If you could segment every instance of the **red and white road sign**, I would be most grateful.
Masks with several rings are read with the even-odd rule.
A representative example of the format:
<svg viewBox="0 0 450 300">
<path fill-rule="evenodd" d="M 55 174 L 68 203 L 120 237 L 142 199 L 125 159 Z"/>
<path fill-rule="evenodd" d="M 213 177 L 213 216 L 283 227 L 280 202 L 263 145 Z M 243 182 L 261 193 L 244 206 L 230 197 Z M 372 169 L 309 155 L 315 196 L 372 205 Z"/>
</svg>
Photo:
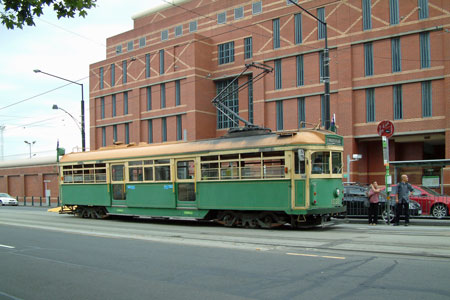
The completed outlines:
<svg viewBox="0 0 450 300">
<path fill-rule="evenodd" d="M 394 133 L 394 125 L 391 121 L 387 120 L 386 120 L 379 122 L 377 129 L 378 135 L 387 137 L 387 138 L 391 137 Z"/>
</svg>

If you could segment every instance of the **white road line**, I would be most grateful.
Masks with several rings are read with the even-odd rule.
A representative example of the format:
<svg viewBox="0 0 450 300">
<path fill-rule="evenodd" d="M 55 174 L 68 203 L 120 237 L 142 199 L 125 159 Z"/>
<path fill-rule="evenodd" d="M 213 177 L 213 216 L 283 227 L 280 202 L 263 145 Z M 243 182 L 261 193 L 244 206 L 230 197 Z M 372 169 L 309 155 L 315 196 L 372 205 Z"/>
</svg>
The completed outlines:
<svg viewBox="0 0 450 300">
<path fill-rule="evenodd" d="M 15 247 L 6 245 L 0 244 L 0 247 L 5 248 L 11 249 L 15 249 Z"/>
</svg>

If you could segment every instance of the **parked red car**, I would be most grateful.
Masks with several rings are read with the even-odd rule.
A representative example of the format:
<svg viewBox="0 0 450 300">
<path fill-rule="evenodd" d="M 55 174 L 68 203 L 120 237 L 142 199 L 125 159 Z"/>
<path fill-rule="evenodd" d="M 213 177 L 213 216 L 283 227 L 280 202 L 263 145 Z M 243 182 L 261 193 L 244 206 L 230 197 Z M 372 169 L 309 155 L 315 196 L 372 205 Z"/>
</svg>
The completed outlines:
<svg viewBox="0 0 450 300">
<path fill-rule="evenodd" d="M 450 207 L 450 197 L 445 195 L 441 195 L 428 187 L 413 185 L 412 186 L 414 190 L 410 195 L 410 199 L 416 201 L 421 205 L 422 209 L 422 215 L 431 215 L 437 218 L 443 218 L 449 215 Z M 391 195 L 392 199 L 395 199 L 397 191 L 397 186 L 393 184 Z"/>
</svg>

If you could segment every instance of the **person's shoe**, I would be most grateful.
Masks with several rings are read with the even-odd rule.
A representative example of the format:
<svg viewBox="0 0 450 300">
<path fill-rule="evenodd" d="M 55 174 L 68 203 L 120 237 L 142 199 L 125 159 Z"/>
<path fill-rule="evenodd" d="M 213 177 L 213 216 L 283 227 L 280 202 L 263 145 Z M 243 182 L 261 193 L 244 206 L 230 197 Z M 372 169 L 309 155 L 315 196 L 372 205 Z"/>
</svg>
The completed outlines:
<svg viewBox="0 0 450 300">
<path fill-rule="evenodd" d="M 399 226 L 399 224 L 398 223 L 394 223 L 393 226 Z"/>
<path fill-rule="evenodd" d="M 407 223 L 405 223 L 404 226 L 409 226 L 409 224 Z"/>
</svg>

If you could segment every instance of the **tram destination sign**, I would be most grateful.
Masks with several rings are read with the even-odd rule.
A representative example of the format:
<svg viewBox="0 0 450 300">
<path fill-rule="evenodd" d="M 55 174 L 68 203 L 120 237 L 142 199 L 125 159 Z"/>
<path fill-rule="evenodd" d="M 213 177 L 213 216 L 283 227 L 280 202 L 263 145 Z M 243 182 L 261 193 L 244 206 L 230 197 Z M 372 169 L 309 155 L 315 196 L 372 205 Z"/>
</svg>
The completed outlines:
<svg viewBox="0 0 450 300">
<path fill-rule="evenodd" d="M 394 133 L 394 126 L 392 122 L 388 120 L 383 120 L 385 121 L 381 121 L 378 125 L 377 130 L 379 136 L 385 136 L 386 138 L 390 138 Z"/>
</svg>

